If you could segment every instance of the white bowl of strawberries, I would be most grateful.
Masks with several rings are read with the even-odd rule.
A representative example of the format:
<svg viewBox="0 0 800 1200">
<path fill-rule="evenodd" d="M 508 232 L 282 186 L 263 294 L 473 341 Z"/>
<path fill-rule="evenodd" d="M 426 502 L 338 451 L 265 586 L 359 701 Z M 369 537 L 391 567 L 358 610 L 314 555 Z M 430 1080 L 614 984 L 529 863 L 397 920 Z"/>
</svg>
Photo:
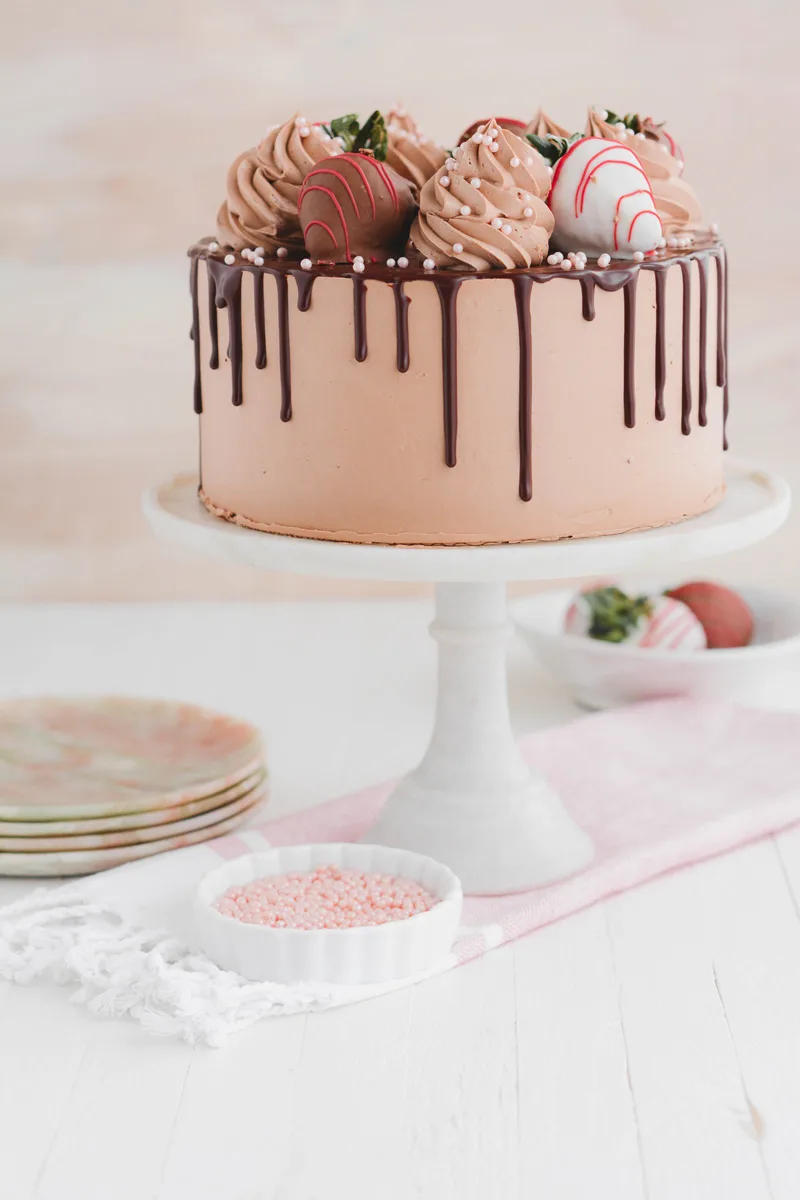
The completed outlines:
<svg viewBox="0 0 800 1200">
<path fill-rule="evenodd" d="M 670 696 L 688 696 L 699 699 L 778 705 L 800 685 L 800 600 L 758 588 L 733 589 L 705 581 L 659 586 L 629 582 L 593 584 L 576 593 L 572 590 L 546 592 L 518 601 L 511 609 L 517 629 L 545 667 L 565 682 L 577 702 L 589 708 L 602 708 Z"/>
</svg>

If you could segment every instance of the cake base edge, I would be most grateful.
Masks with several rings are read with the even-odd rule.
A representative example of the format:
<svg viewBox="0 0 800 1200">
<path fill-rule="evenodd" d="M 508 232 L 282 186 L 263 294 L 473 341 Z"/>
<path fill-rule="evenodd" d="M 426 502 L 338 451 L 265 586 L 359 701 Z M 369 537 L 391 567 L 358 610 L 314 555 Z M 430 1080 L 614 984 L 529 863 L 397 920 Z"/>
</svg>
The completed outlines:
<svg viewBox="0 0 800 1200">
<path fill-rule="evenodd" d="M 637 525 L 593 530 L 554 537 L 492 541 L 470 538 L 468 534 L 437 541 L 437 535 L 401 534 L 367 534 L 344 530 L 311 530 L 257 521 L 219 506 L 204 491 L 201 484 L 198 488 L 198 498 L 210 514 L 237 526 L 260 532 L 315 541 L 328 541 L 346 544 L 417 548 L 471 547 L 512 545 L 523 545 L 616 536 L 680 524 L 714 509 L 724 498 L 726 487 L 724 482 L 707 497 L 702 507 L 695 511 L 666 520 Z"/>
</svg>

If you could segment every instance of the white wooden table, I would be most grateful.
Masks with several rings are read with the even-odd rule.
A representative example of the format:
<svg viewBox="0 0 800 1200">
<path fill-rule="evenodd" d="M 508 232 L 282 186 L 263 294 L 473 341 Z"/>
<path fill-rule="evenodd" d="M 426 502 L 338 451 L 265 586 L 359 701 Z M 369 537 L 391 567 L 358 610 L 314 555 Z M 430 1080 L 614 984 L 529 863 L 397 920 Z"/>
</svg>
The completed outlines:
<svg viewBox="0 0 800 1200">
<path fill-rule="evenodd" d="M 263 1022 L 218 1051 L 148 1038 L 133 1022 L 97 1019 L 54 988 L 0 985 L 0 1198 L 9 1200 L 547 1200 L 796 1200 L 800 1193 L 800 829 L 617 897 L 424 985 L 351 1008 Z M 188 698 L 253 717 L 269 734 L 273 812 L 290 811 L 409 768 L 424 750 L 433 700 L 434 646 L 424 633 L 430 607 L 413 601 L 360 604 L 0 607 L 0 693 L 110 690 Z M 531 661 L 520 645 L 511 646 L 511 707 L 519 730 L 572 717 L 572 705 L 554 685 L 534 695 Z M 0 879 L 0 903 L 21 896 L 31 884 Z"/>
</svg>

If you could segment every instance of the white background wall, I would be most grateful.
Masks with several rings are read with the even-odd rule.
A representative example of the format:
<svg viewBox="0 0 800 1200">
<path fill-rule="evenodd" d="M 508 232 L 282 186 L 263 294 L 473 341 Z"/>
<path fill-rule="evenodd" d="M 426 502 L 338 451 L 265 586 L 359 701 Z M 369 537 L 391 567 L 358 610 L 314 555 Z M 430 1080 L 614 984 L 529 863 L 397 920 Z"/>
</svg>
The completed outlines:
<svg viewBox="0 0 800 1200">
<path fill-rule="evenodd" d="M 212 230 L 229 160 L 297 106 L 312 118 L 403 101 L 429 133 L 449 142 L 469 120 L 494 113 L 529 117 L 540 103 L 560 122 L 579 127 L 589 102 L 666 117 L 687 154 L 687 174 L 729 245 L 732 261 L 732 442 L 736 453 L 784 470 L 800 486 L 797 360 L 798 14 L 790 1 L 682 0 L 648 5 L 628 0 L 480 3 L 450 0 L 260 2 L 253 0 L 4 0 L 0 46 L 2 314 L 0 318 L 0 598 L 237 597 L 364 591 L 362 587 L 259 577 L 246 570 L 212 571 L 204 561 L 177 556 L 154 541 L 138 512 L 142 488 L 195 461 L 186 245 Z M 792 525 L 777 541 L 716 569 L 717 574 L 768 572 L 800 585 Z"/>
</svg>

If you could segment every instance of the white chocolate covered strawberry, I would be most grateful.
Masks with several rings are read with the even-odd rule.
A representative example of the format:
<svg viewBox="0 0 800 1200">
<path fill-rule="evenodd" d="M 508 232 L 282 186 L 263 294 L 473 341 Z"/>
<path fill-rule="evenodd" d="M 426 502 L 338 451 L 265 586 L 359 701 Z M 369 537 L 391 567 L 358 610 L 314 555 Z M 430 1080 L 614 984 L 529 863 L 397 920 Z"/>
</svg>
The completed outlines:
<svg viewBox="0 0 800 1200">
<path fill-rule="evenodd" d="M 577 593 L 563 618 L 565 632 L 615 644 L 623 644 L 648 649 L 692 651 L 706 649 L 707 641 L 703 625 L 688 605 L 668 595 L 629 595 L 613 585 L 595 588 Z"/>
<path fill-rule="evenodd" d="M 633 150 L 615 141 L 593 137 L 586 137 L 573 142 L 556 163 L 548 202 L 555 219 L 555 229 L 550 243 L 560 251 L 582 250 L 592 255 L 609 254 L 622 259 L 649 253 L 657 248 L 663 235 L 650 184 L 641 162 Z"/>
</svg>

